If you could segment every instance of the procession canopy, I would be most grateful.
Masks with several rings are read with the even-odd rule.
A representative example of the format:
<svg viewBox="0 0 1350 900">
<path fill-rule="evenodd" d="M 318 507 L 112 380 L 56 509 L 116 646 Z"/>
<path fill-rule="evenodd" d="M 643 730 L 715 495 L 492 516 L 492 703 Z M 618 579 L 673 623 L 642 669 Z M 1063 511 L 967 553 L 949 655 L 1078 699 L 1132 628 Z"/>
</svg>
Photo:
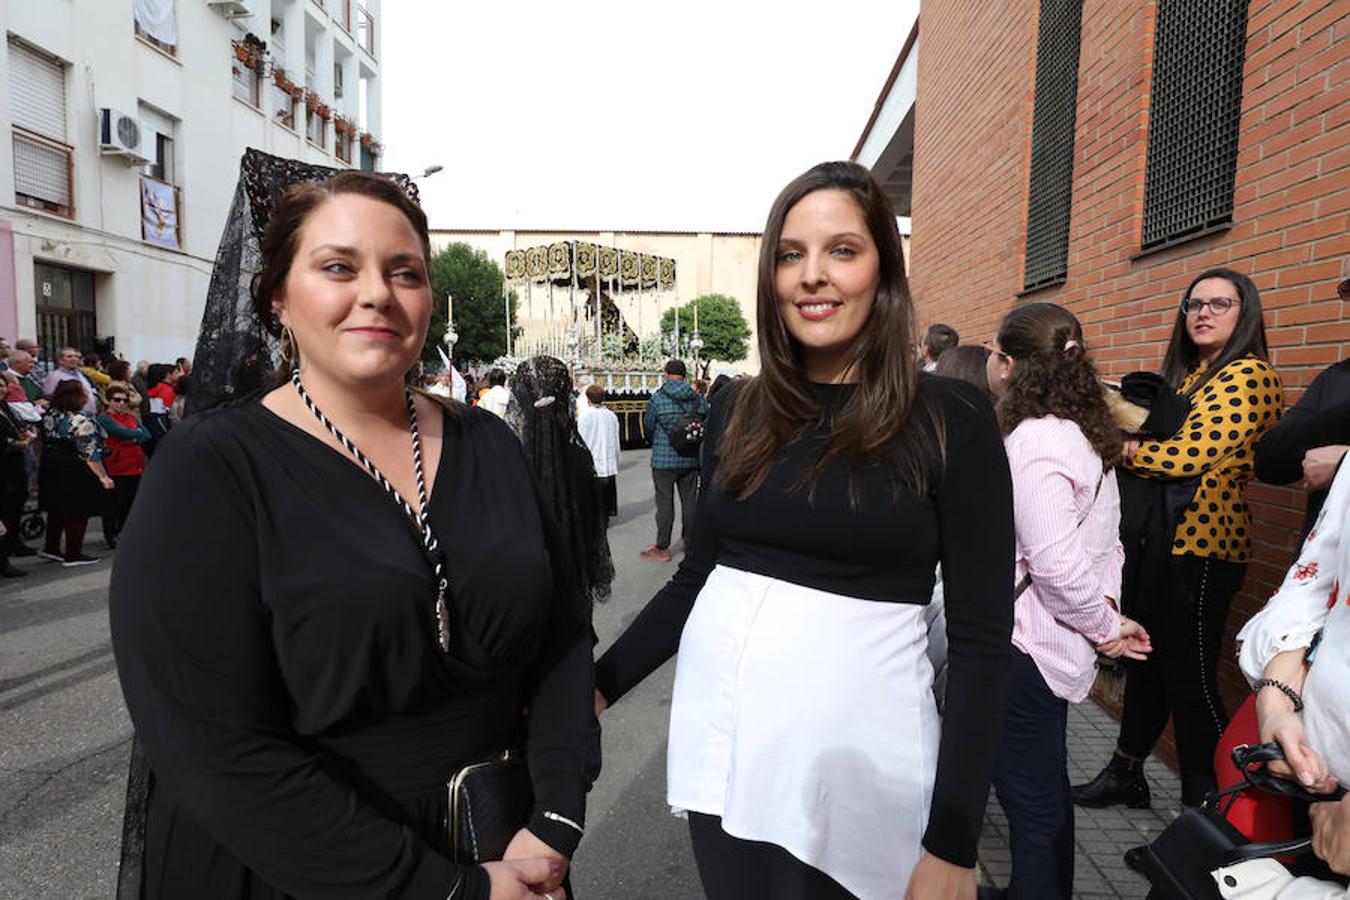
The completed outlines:
<svg viewBox="0 0 1350 900">
<path fill-rule="evenodd" d="M 677 267 L 674 259 L 603 246 L 583 241 L 560 241 L 555 243 L 506 252 L 504 271 L 507 281 L 562 285 L 596 276 L 603 282 L 617 281 L 626 288 L 671 290 L 675 289 Z"/>
</svg>

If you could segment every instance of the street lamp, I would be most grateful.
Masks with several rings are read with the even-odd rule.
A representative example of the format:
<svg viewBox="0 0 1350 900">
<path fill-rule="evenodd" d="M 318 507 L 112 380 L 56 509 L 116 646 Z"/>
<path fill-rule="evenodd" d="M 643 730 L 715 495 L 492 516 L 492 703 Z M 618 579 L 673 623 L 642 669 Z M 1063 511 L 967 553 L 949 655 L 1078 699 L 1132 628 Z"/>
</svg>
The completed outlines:
<svg viewBox="0 0 1350 900">
<path fill-rule="evenodd" d="M 452 294 L 447 293 L 447 322 L 443 340 L 447 347 L 447 356 L 450 360 L 454 360 L 454 346 L 459 341 L 459 336 L 455 330 L 453 320 L 453 299 Z"/>
</svg>

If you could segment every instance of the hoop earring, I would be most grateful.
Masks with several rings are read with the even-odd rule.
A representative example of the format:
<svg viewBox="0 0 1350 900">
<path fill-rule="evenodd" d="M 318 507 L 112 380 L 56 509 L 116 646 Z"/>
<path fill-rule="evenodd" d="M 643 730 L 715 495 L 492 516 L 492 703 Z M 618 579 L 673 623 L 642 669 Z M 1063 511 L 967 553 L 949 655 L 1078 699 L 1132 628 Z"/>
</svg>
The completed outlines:
<svg viewBox="0 0 1350 900">
<path fill-rule="evenodd" d="M 280 339 L 280 347 L 283 358 L 283 362 L 288 368 L 295 369 L 299 367 L 298 352 L 298 347 L 291 329 L 287 326 L 283 326 Z"/>
</svg>

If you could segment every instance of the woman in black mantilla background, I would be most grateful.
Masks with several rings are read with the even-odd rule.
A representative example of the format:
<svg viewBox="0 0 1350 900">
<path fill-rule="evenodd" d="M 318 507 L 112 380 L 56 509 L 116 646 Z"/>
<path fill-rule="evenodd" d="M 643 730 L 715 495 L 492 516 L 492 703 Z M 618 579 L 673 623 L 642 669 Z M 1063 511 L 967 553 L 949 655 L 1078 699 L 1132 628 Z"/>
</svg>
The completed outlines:
<svg viewBox="0 0 1350 900">
<path fill-rule="evenodd" d="M 247 194 L 256 217 L 270 186 L 248 183 L 262 169 L 276 181 L 299 181 L 283 162 L 249 152 L 233 225 L 222 246 L 195 369 L 204 398 L 229 396 L 224 374 L 259 348 L 241 322 L 256 321 L 283 333 L 293 378 L 275 389 L 188 419 L 166 439 L 146 477 L 119 549 L 110 601 L 113 642 L 126 701 L 155 780 L 149 795 L 140 897 L 381 897 L 498 900 L 565 896 L 560 886 L 584 826 L 585 794 L 598 768 L 598 728 L 593 714 L 590 609 L 575 580 L 565 545 L 538 500 L 520 445 L 505 425 L 493 415 L 408 391 L 403 378 L 422 350 L 430 314 L 426 220 L 419 207 L 389 178 L 352 172 L 287 191 L 262 239 L 252 315 L 240 310 L 231 289 L 252 246 L 239 233 Z M 507 862 L 457 866 L 445 853 L 446 777 L 465 764 L 523 745 L 535 794 L 533 813 L 506 850 Z M 159 551 L 162 522 L 173 522 L 188 543 L 167 558 Z"/>
<path fill-rule="evenodd" d="M 607 516 L 595 477 L 593 458 L 578 430 L 572 377 L 565 363 L 554 357 L 542 355 L 523 360 L 512 377 L 506 420 L 519 437 L 544 502 L 566 536 L 578 580 L 592 602 L 608 599 L 614 571 L 607 535 Z"/>
</svg>

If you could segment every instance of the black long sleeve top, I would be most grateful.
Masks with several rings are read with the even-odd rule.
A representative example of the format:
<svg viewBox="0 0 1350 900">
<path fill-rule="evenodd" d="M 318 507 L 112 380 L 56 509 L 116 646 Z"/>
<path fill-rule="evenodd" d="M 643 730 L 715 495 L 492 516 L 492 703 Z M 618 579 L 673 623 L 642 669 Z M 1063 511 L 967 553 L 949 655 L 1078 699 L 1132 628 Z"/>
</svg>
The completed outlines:
<svg viewBox="0 0 1350 900">
<path fill-rule="evenodd" d="M 433 529 L 441 539 L 451 588 L 452 653 L 441 652 L 435 630 L 435 585 L 416 530 L 378 483 L 329 446 L 254 402 L 188 419 L 165 440 L 144 478 L 115 562 L 110 603 L 113 642 L 126 701 L 156 780 L 147 839 L 147 896 L 386 897 L 442 899 L 487 898 L 487 874 L 479 867 L 457 867 L 444 854 L 445 778 L 462 765 L 524 742 L 538 804 L 528 827 L 547 843 L 570 856 L 581 835 L 544 811 L 583 823 L 586 792 L 599 767 L 598 727 L 593 713 L 590 611 L 576 585 L 564 545 L 541 510 L 519 444 L 503 422 L 475 409 L 444 417 L 443 446 L 428 509 Z M 239 872 L 195 872 L 187 866 L 205 861 L 237 861 Z M 156 822 L 193 822 L 158 840 Z"/>
<path fill-rule="evenodd" d="M 1342 361 L 1320 372 L 1300 399 L 1261 438 L 1255 448 L 1255 475 L 1263 482 L 1280 485 L 1288 484 L 1301 480 L 1303 476 L 1302 462 L 1307 450 L 1332 444 L 1350 444 L 1350 361 Z M 1325 502 L 1328 488 L 1309 492 L 1300 540 L 1307 534 Z"/>
<path fill-rule="evenodd" d="M 849 467 L 842 462 L 823 473 L 813 502 L 797 487 L 828 435 L 830 412 L 845 404 L 853 386 L 814 386 L 826 412 L 819 425 L 785 449 L 763 486 L 743 502 L 717 485 L 718 443 L 739 393 L 732 386 L 718 393 L 707 424 L 700 496 L 688 552 L 675 574 L 597 664 L 597 687 L 612 703 L 675 654 L 683 626 L 710 571 L 720 564 L 863 600 L 924 604 L 931 598 L 936 563 L 942 563 L 949 647 L 949 675 L 934 793 L 924 847 L 937 856 L 962 866 L 973 866 L 1002 717 L 1011 643 L 1014 540 L 1010 470 L 991 405 L 976 389 L 959 381 L 925 375 L 919 388 L 936 407 L 944 424 L 945 464 L 936 487 L 923 497 L 910 490 L 893 491 L 894 474 L 886 465 L 867 466 L 852 472 L 860 499 L 856 508 L 849 504 Z M 929 427 L 916 414 L 914 427 Z"/>
</svg>

